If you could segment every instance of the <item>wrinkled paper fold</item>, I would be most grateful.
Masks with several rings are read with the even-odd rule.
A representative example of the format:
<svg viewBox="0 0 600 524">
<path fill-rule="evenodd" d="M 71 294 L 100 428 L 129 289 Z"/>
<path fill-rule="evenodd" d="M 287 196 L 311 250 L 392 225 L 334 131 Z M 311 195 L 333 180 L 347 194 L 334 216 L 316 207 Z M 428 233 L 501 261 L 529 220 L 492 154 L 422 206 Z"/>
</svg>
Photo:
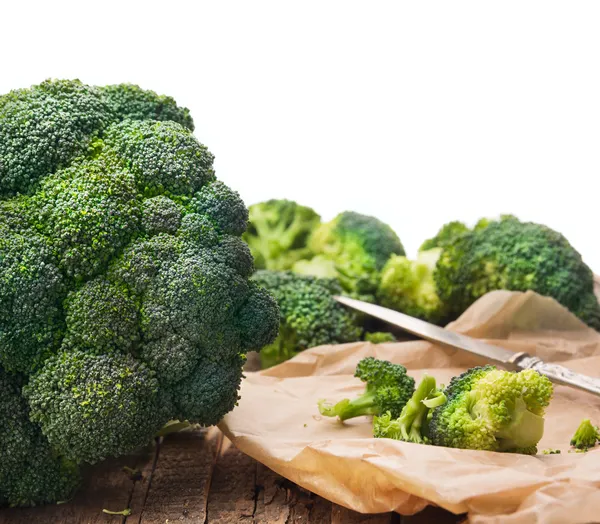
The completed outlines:
<svg viewBox="0 0 600 524">
<path fill-rule="evenodd" d="M 539 445 L 540 455 L 532 456 L 452 449 L 372 438 L 370 421 L 366 416 L 343 423 L 318 416 L 317 401 L 323 397 L 333 401 L 362 392 L 363 386 L 353 375 L 357 361 L 370 355 L 404 365 L 418 382 L 424 371 L 436 377 L 440 383 L 447 384 L 450 378 L 468 368 L 487 362 L 463 352 L 446 349 L 424 341 L 375 344 L 364 342 L 313 348 L 276 367 L 247 375 L 242 384 L 240 405 L 220 423 L 221 430 L 239 449 L 295 483 L 329 500 L 362 513 L 396 512 L 406 515 L 418 512 L 431 503 L 458 514 L 467 512 L 470 522 L 504 524 L 523 523 L 566 524 L 600 522 L 600 447 L 586 453 L 569 453 L 569 441 L 582 418 L 590 418 L 600 425 L 600 397 L 564 386 L 556 386 L 553 400 L 547 412 L 544 438 Z M 600 334 L 582 323 L 554 300 L 531 293 L 496 291 L 484 296 L 447 328 L 516 351 L 524 351 L 592 376 L 600 376 Z M 557 455 L 542 455 L 542 449 L 557 448 L 563 452 Z"/>
</svg>

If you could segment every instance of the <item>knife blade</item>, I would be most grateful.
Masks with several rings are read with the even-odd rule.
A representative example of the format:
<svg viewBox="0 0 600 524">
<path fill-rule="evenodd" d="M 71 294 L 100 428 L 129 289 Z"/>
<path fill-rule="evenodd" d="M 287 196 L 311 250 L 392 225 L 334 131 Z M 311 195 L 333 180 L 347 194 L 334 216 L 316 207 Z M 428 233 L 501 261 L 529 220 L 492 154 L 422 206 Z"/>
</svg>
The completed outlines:
<svg viewBox="0 0 600 524">
<path fill-rule="evenodd" d="M 513 371 L 528 369 L 533 369 L 549 378 L 552 382 L 573 387 L 600 396 L 600 379 L 577 373 L 561 365 L 546 362 L 525 352 L 516 353 L 507 349 L 458 333 L 397 311 L 374 304 L 342 296 L 334 296 L 335 300 L 348 307 L 384 321 L 400 328 L 422 339 L 451 348 L 466 351 L 484 358 L 491 363 L 502 366 L 506 369 Z"/>
</svg>

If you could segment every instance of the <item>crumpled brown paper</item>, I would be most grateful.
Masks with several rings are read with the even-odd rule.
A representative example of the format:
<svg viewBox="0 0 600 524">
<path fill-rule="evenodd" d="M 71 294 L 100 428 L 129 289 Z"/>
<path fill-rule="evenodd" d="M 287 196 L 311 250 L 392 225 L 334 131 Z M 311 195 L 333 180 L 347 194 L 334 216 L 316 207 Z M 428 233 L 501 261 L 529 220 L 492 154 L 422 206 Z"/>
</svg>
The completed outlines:
<svg viewBox="0 0 600 524">
<path fill-rule="evenodd" d="M 383 344 L 357 343 L 313 348 L 276 367 L 256 373 L 248 373 L 242 385 L 240 405 L 224 419 L 220 428 L 239 449 L 297 484 L 338 504 L 362 513 L 395 512 L 406 515 L 417 513 L 429 504 L 435 504 L 457 514 L 468 513 L 470 522 L 511 524 L 522 523 L 567 524 L 600 522 L 600 447 L 586 453 L 569 453 L 569 441 L 582 418 L 590 418 L 600 425 L 600 397 L 565 386 L 556 386 L 553 400 L 547 412 L 545 434 L 539 446 L 540 455 L 532 456 L 452 449 L 372 438 L 370 419 L 364 417 L 341 424 L 337 420 L 319 417 L 316 401 L 322 397 L 333 401 L 362 392 L 363 384 L 352 376 L 357 361 L 369 355 L 403 364 L 417 381 L 425 371 L 436 377 L 440 383 L 447 384 L 450 378 L 471 366 L 486 363 L 478 358 L 421 341 Z M 573 370 L 600 377 L 600 334 L 586 326 L 555 301 L 532 293 L 497 291 L 484 296 L 447 328 L 517 351 L 526 351 L 547 361 L 559 361 Z M 541 455 L 546 448 L 559 448 L 562 455 Z"/>
</svg>

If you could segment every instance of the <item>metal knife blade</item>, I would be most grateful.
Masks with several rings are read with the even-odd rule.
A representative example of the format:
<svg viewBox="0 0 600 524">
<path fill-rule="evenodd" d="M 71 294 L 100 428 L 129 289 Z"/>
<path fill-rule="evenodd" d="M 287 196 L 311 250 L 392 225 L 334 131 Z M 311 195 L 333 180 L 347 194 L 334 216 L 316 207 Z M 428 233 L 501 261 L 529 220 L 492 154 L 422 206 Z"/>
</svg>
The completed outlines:
<svg viewBox="0 0 600 524">
<path fill-rule="evenodd" d="M 538 358 L 523 352 L 516 353 L 498 346 L 492 345 L 465 335 L 460 334 L 394 310 L 377 305 L 343 296 L 334 296 L 338 302 L 351 308 L 387 322 L 415 335 L 422 339 L 455 349 L 463 350 L 482 357 L 494 364 L 498 364 L 507 369 L 513 371 L 527 369 L 534 369 L 540 373 L 546 375 L 551 381 L 583 390 L 600 396 L 600 379 L 580 374 L 558 364 L 545 363 Z"/>
</svg>

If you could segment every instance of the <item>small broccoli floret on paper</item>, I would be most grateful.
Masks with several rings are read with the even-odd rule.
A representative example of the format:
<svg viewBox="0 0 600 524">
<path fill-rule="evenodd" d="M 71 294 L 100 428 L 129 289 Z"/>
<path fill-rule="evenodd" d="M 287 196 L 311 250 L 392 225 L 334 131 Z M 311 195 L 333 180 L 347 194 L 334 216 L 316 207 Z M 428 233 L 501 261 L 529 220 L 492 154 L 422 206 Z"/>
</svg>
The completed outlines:
<svg viewBox="0 0 600 524">
<path fill-rule="evenodd" d="M 371 357 L 366 357 L 359 362 L 356 368 L 355 377 L 366 383 L 364 393 L 355 399 L 344 399 L 333 405 L 324 400 L 319 401 L 319 410 L 322 415 L 330 417 L 337 417 L 342 421 L 361 416 L 381 415 L 389 411 L 393 417 L 399 416 L 405 405 L 413 394 L 415 382 L 413 378 L 409 376 L 404 366 Z"/>
</svg>

